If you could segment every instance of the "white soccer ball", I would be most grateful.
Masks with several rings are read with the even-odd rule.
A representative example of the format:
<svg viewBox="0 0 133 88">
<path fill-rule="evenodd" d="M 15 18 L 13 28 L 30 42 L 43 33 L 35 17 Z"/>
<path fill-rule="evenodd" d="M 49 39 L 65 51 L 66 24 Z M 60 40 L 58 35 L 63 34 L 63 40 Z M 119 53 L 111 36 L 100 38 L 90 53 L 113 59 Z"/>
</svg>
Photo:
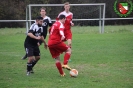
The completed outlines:
<svg viewBox="0 0 133 88">
<path fill-rule="evenodd" d="M 78 71 L 76 69 L 72 69 L 70 72 L 70 76 L 73 77 L 77 77 L 78 75 Z"/>
</svg>

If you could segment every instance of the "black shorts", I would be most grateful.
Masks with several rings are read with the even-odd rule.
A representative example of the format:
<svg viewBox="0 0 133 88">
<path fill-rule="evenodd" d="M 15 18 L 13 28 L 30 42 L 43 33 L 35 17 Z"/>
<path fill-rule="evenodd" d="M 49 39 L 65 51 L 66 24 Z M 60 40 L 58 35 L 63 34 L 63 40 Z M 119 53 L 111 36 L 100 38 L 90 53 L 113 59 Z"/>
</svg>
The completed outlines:
<svg viewBox="0 0 133 88">
<path fill-rule="evenodd" d="M 28 57 L 33 56 L 40 56 L 40 51 L 38 46 L 33 46 L 25 45 L 25 50 Z"/>
</svg>

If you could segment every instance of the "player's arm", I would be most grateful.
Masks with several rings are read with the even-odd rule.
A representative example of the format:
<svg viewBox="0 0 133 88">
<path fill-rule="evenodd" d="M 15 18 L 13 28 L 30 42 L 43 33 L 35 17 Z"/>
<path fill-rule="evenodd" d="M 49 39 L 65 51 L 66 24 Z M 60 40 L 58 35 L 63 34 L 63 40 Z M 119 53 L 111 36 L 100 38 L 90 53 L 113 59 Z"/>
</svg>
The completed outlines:
<svg viewBox="0 0 133 88">
<path fill-rule="evenodd" d="M 71 20 L 70 24 L 71 22 L 71 26 L 74 26 L 74 24 Z"/>
<path fill-rule="evenodd" d="M 44 38 L 44 36 L 41 36 L 41 39 L 44 44 L 45 49 L 47 49 L 47 44 Z"/>
<path fill-rule="evenodd" d="M 63 31 L 60 30 L 60 32 L 59 30 L 61 37 L 62 35 L 61 40 L 62 40 L 66 39 L 65 38 Z"/>
<path fill-rule="evenodd" d="M 61 40 L 64 40 L 65 39 L 64 32 L 64 28 L 62 24 L 59 29 L 59 32 L 62 37 L 61 36 Z"/>
<path fill-rule="evenodd" d="M 40 40 L 42 38 L 39 36 L 37 37 L 33 35 L 33 33 L 35 29 L 35 27 L 32 29 L 30 29 L 27 35 L 28 36 L 34 39 Z M 32 27 L 31 26 L 31 28 L 32 28 Z"/>
<path fill-rule="evenodd" d="M 42 38 L 39 36 L 37 37 L 32 34 L 33 33 L 28 33 L 27 35 L 32 38 L 35 39 L 37 39 L 38 40 Z"/>
<path fill-rule="evenodd" d="M 74 25 L 73 21 L 72 23 L 73 15 L 72 13 L 72 18 L 70 22 L 72 27 L 73 25 L 74 27 Z"/>
</svg>

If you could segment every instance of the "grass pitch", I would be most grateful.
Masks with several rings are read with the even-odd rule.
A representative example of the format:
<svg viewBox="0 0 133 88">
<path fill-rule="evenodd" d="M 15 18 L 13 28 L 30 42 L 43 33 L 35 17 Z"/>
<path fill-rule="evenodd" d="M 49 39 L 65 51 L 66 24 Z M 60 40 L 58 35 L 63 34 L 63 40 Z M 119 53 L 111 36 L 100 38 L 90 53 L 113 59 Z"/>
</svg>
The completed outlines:
<svg viewBox="0 0 133 88">
<path fill-rule="evenodd" d="M 66 77 L 60 77 L 60 76 L 55 66 L 55 62 L 52 58 L 49 52 L 49 50 L 45 50 L 42 44 L 40 48 L 41 50 L 41 58 L 34 68 L 35 73 L 30 75 L 31 76 L 26 76 L 26 66 L 27 60 L 21 60 L 21 58 L 25 53 L 23 45 L 26 36 L 25 33 L 25 29 L 23 28 L 5 28 L 0 29 L 0 84 L 0 88 L 133 88 L 133 29 L 133 25 L 127 25 L 125 26 L 105 26 L 105 33 L 103 34 L 99 34 L 99 32 L 98 27 L 73 27 L 72 29 L 73 33 L 72 52 L 71 60 L 69 61 L 69 65 L 73 68 L 77 69 L 79 72 L 79 74 L 77 78 L 73 78 L 69 76 L 69 71 L 68 71 L 64 69 L 65 73 L 66 73 Z M 61 55 L 61 59 L 63 62 L 63 55 Z"/>
</svg>

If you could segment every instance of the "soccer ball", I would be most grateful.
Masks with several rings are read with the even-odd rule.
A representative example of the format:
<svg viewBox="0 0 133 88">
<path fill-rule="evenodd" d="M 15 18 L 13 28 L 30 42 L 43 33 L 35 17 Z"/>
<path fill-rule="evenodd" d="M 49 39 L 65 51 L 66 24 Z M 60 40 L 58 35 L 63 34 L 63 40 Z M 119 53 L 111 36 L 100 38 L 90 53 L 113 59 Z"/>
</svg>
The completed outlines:
<svg viewBox="0 0 133 88">
<path fill-rule="evenodd" d="M 78 75 L 78 71 L 76 69 L 72 69 L 70 72 L 70 76 L 73 77 L 77 77 Z"/>
</svg>

